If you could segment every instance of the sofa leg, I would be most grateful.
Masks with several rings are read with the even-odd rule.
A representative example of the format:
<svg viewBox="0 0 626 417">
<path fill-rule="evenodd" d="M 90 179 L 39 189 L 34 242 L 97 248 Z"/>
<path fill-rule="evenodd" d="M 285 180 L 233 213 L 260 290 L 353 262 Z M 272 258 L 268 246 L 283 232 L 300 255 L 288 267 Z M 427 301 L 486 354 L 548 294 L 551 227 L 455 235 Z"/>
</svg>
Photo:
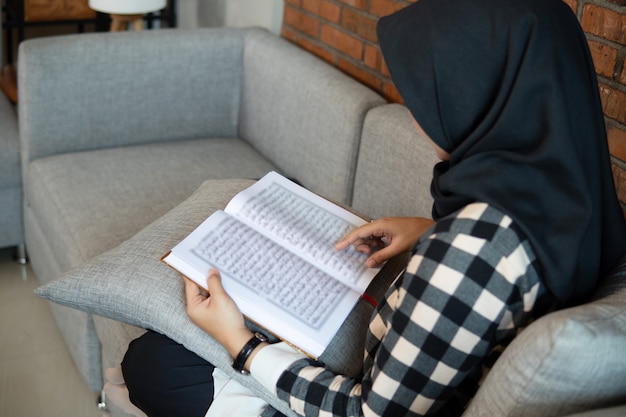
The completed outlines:
<svg viewBox="0 0 626 417">
<path fill-rule="evenodd" d="M 103 389 L 97 399 L 97 408 L 102 411 L 108 411 L 107 405 L 106 402 L 106 394 L 104 390 Z"/>
<path fill-rule="evenodd" d="M 26 251 L 26 247 L 24 243 L 22 243 L 17 246 L 16 253 L 14 258 L 16 262 L 23 265 L 28 263 L 28 259 Z"/>
</svg>

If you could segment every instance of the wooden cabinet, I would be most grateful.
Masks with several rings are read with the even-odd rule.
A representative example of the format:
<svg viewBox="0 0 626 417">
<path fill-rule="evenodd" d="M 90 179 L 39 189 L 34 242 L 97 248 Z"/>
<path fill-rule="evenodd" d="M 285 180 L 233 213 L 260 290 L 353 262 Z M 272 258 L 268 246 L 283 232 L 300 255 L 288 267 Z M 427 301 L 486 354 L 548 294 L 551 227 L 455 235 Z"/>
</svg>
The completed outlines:
<svg viewBox="0 0 626 417">
<path fill-rule="evenodd" d="M 24 22 L 35 22 L 65 20 L 89 20 L 96 19 L 97 12 L 89 7 L 88 0 L 23 0 L 24 18 Z"/>
</svg>

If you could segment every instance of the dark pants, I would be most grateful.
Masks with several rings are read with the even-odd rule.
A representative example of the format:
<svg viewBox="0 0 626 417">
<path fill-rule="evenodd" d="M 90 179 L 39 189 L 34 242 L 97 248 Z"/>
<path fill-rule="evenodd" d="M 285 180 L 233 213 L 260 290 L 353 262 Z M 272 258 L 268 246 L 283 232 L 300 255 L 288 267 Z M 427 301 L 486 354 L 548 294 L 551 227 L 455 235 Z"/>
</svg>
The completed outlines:
<svg viewBox="0 0 626 417">
<path fill-rule="evenodd" d="M 129 391 L 131 402 L 151 417 L 203 417 L 211 404 L 214 392 L 214 387 L 212 374 L 214 367 L 209 363 L 184 347 L 165 336 L 149 331 L 139 338 L 132 341 L 122 363 L 122 370 L 126 385 Z"/>
</svg>

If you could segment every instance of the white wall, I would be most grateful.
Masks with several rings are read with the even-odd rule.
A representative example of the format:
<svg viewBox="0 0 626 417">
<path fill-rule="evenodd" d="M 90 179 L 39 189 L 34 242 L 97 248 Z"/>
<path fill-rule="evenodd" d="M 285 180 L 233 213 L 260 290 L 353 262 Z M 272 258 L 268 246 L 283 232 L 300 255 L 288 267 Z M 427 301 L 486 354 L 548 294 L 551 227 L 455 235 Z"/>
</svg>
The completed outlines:
<svg viewBox="0 0 626 417">
<path fill-rule="evenodd" d="M 264 27 L 279 35 L 282 24 L 284 0 L 178 0 L 179 13 L 178 26 L 182 28 L 209 27 L 222 26 L 235 27 L 258 26 Z"/>
</svg>

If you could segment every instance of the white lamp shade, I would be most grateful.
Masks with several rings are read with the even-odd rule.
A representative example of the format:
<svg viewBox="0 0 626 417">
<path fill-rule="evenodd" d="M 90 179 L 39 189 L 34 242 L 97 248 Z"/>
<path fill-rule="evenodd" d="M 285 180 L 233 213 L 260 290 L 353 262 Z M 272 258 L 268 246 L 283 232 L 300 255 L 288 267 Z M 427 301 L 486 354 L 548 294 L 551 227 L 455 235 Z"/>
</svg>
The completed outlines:
<svg viewBox="0 0 626 417">
<path fill-rule="evenodd" d="M 131 15 L 136 14 L 143 14 L 157 11 L 163 9 L 166 5 L 166 0 L 89 0 L 89 7 L 100 12 L 114 14 L 127 14 Z"/>
</svg>

